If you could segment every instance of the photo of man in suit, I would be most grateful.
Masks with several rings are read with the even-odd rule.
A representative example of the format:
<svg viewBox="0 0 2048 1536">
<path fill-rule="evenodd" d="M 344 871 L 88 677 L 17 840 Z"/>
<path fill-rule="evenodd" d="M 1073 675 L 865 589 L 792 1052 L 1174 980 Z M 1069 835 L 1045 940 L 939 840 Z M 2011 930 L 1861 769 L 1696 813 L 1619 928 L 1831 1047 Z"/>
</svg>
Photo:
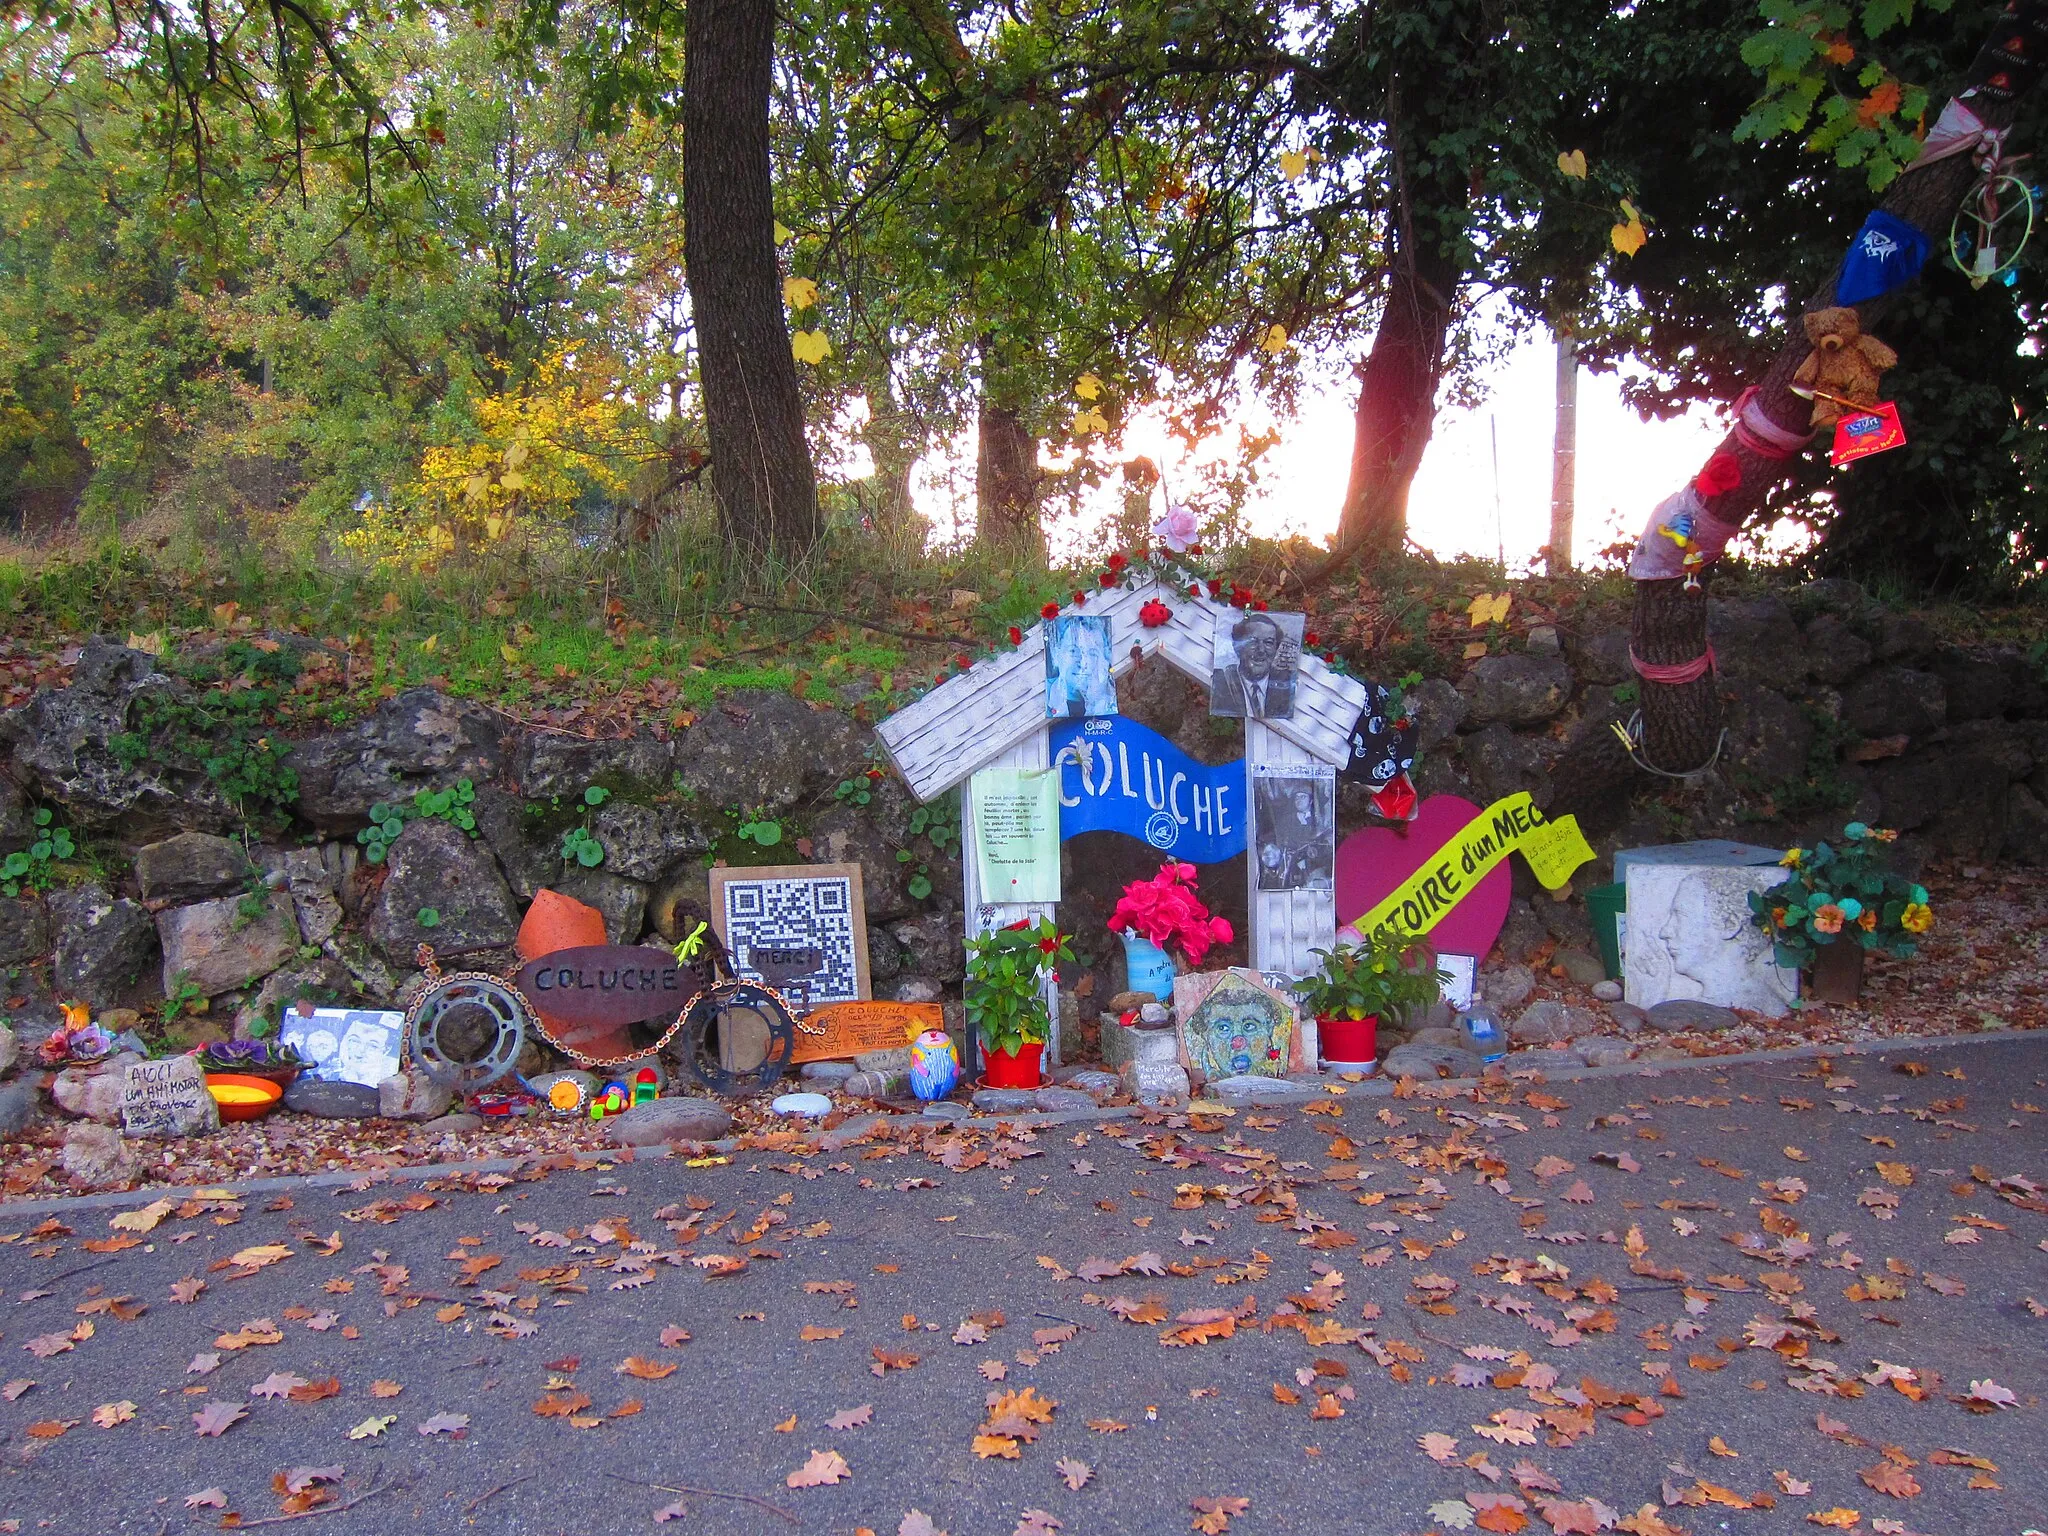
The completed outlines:
<svg viewBox="0 0 2048 1536">
<path fill-rule="evenodd" d="M 1215 716 L 1263 719 L 1287 719 L 1293 716 L 1295 677 L 1305 624 L 1302 613 L 1249 612 L 1219 617 L 1215 634 L 1210 691 L 1210 713 Z"/>
</svg>

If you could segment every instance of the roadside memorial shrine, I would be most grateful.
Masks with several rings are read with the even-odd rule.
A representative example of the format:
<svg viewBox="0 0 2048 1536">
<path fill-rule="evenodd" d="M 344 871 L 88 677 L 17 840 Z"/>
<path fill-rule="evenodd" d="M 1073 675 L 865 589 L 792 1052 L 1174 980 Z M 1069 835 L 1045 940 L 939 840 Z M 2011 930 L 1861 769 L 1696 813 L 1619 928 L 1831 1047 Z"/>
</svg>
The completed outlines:
<svg viewBox="0 0 2048 1536">
<path fill-rule="evenodd" d="M 831 1004 L 808 1011 L 803 1022 L 818 1033 L 800 1033 L 792 1060 L 796 1065 L 814 1061 L 857 1057 L 868 1053 L 904 1049 L 923 1032 L 944 1029 L 943 1009 L 938 1004 L 862 1000 Z"/>
<path fill-rule="evenodd" d="M 1045 608 L 1039 623 L 1011 630 L 1011 649 L 958 670 L 876 728 L 888 758 L 920 802 L 959 787 L 967 938 L 1018 923 L 1057 919 L 1058 849 L 1034 820 L 1019 824 L 1020 774 L 1055 772 L 1059 841 L 1090 831 L 1121 831 L 1188 865 L 1245 856 L 1252 971 L 1292 978 L 1315 968 L 1314 950 L 1335 943 L 1334 774 L 1352 758 L 1352 734 L 1369 699 L 1366 686 L 1316 656 L 1299 614 L 1269 614 L 1248 594 L 1197 579 L 1164 555 L 1133 561 L 1115 554 L 1096 590 Z M 1098 655 L 1111 683 L 1153 656 L 1210 692 L 1211 710 L 1243 720 L 1245 758 L 1221 767 L 1200 764 L 1155 732 L 1115 713 L 1114 690 L 1099 685 Z M 1056 977 L 1043 981 L 1048 1065 L 1061 1060 Z M 1251 788 L 1272 769 L 1263 857 Z M 1010 806 L 998 823 L 985 820 L 980 807 L 992 799 Z M 983 838 L 1003 838 L 994 861 L 983 858 Z M 1312 1062 L 1313 1038 L 1289 1046 Z"/>
</svg>

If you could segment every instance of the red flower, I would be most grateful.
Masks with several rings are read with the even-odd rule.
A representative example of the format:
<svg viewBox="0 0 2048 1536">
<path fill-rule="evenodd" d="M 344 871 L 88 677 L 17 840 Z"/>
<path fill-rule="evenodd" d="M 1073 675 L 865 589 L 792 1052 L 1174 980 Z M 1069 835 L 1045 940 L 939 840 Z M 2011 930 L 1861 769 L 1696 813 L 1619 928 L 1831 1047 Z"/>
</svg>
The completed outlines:
<svg viewBox="0 0 2048 1536">
<path fill-rule="evenodd" d="M 934 682 L 942 684 L 947 680 L 947 675 L 944 671 L 934 674 Z"/>
<path fill-rule="evenodd" d="M 1047 619 L 1055 618 L 1059 615 L 1060 609 L 1057 603 L 1048 601 L 1040 610 L 1042 618 Z"/>
<path fill-rule="evenodd" d="M 1251 600 L 1251 594 L 1244 589 L 1233 584 L 1230 591 L 1228 600 L 1231 606 L 1241 609 L 1247 607 Z"/>
<path fill-rule="evenodd" d="M 1113 572 L 1122 569 L 1128 562 L 1127 557 L 1120 552 L 1114 552 L 1108 558 L 1108 566 Z"/>
<path fill-rule="evenodd" d="M 1041 952 L 1047 954 L 1052 954 L 1057 952 L 1059 944 L 1057 939 L 1047 938 L 1040 941 L 1038 946 Z"/>
<path fill-rule="evenodd" d="M 1264 612 L 1268 610 L 1268 605 L 1266 601 L 1262 599 L 1255 599 L 1250 604 L 1252 611 Z"/>
<path fill-rule="evenodd" d="M 1013 645 L 1020 645 L 1023 638 L 1022 630 L 1017 626 L 1010 626 L 1007 632 L 1009 642 Z"/>
<path fill-rule="evenodd" d="M 1325 652 L 1322 659 L 1328 664 L 1334 665 L 1337 660 L 1335 652 Z"/>
<path fill-rule="evenodd" d="M 1086 593 L 1083 591 L 1075 591 L 1072 595 L 1072 601 L 1077 606 L 1085 606 Z"/>
<path fill-rule="evenodd" d="M 1101 586 L 1105 588 L 1111 587 L 1115 584 L 1116 578 L 1115 569 L 1100 572 L 1098 579 Z"/>
<path fill-rule="evenodd" d="M 1162 627 L 1172 618 L 1172 610 L 1157 599 L 1152 599 L 1141 607 L 1139 615 L 1142 624 L 1146 627 Z"/>
<path fill-rule="evenodd" d="M 971 658 L 963 653 L 954 657 L 954 664 L 960 671 L 968 670 L 972 664 Z"/>
<path fill-rule="evenodd" d="M 1203 546 L 1198 543 L 1190 546 L 1188 552 L 1193 555 L 1200 557 L 1203 553 Z"/>
<path fill-rule="evenodd" d="M 1314 632 L 1305 632 L 1303 639 L 1305 645 L 1312 649 L 1320 646 L 1320 636 Z"/>
<path fill-rule="evenodd" d="M 1210 595 L 1215 598 L 1223 595 L 1224 587 L 1222 580 L 1212 578 L 1207 583 Z"/>
<path fill-rule="evenodd" d="M 884 777 L 883 771 L 877 767 L 871 767 L 866 770 L 866 776 L 873 781 L 878 781 Z"/>
<path fill-rule="evenodd" d="M 1696 477 L 1694 485 L 1703 497 L 1715 497 L 1737 489 L 1741 485 L 1742 474 L 1740 464 L 1731 453 L 1716 452 Z"/>
<path fill-rule="evenodd" d="M 1190 585 L 1188 591 L 1188 595 L 1192 598 L 1199 599 L 1202 595 L 1201 585 L 1198 582 Z"/>
</svg>

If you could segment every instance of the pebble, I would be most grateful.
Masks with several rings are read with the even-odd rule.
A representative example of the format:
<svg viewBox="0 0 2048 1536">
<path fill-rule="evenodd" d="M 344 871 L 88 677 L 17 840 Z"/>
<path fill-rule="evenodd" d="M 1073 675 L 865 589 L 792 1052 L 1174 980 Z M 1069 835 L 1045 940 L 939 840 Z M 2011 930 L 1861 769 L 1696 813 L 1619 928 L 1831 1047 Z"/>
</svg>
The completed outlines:
<svg viewBox="0 0 2048 1536">
<path fill-rule="evenodd" d="M 971 1102 L 974 1109 L 986 1113 L 1015 1113 L 1031 1110 L 1034 1106 L 1034 1094 L 1031 1090 L 1000 1088 L 982 1088 L 973 1093 Z"/>
<path fill-rule="evenodd" d="M 653 1146 L 672 1141 L 711 1141 L 727 1135 L 733 1123 L 729 1112 L 714 1100 L 689 1097 L 659 1099 L 626 1109 L 616 1116 L 608 1116 L 602 1124 L 607 1138 L 622 1145 Z"/>
<path fill-rule="evenodd" d="M 1574 1041 L 1573 1047 L 1590 1067 L 1605 1067 L 1621 1065 L 1632 1059 L 1635 1050 L 1625 1041 L 1595 1036 Z"/>
<path fill-rule="evenodd" d="M 27 1128 L 37 1112 L 40 1080 L 36 1074 L 31 1074 L 19 1081 L 0 1087 L 0 1136 L 12 1136 Z"/>
<path fill-rule="evenodd" d="M 926 1103 L 922 1109 L 923 1118 L 934 1120 L 953 1121 L 964 1120 L 970 1116 L 970 1107 L 952 1100 L 939 1100 Z"/>
<path fill-rule="evenodd" d="M 346 1082 L 315 1079 L 302 1074 L 285 1090 L 282 1101 L 284 1107 L 294 1112 L 328 1119 L 370 1119 L 380 1115 L 380 1096 L 377 1088 Z"/>
<path fill-rule="evenodd" d="M 1694 1030 L 1715 1031 L 1739 1027 L 1743 1021 L 1732 1009 L 1696 1000 L 1681 1000 L 1660 1002 L 1647 1009 L 1647 1023 L 1653 1028 L 1667 1031 Z"/>
<path fill-rule="evenodd" d="M 778 1096 L 771 1103 L 770 1108 L 776 1114 L 810 1117 L 820 1117 L 830 1113 L 832 1106 L 831 1099 L 822 1093 L 808 1092 L 798 1092 Z"/>
<path fill-rule="evenodd" d="M 799 1075 L 802 1080 L 817 1082 L 844 1082 L 855 1074 L 856 1069 L 852 1063 L 844 1061 L 814 1061 L 802 1064 Z"/>
<path fill-rule="evenodd" d="M 1088 1094 L 1097 1104 L 1122 1092 L 1122 1080 L 1116 1073 L 1090 1068 L 1074 1072 L 1064 1080 L 1064 1085 Z"/>
<path fill-rule="evenodd" d="M 1592 996 L 1597 1000 L 1610 1003 L 1618 1002 L 1623 998 L 1624 988 L 1620 982 L 1609 979 L 1602 979 L 1593 984 L 1591 990 Z"/>
<path fill-rule="evenodd" d="M 1531 1004 L 1508 1027 L 1511 1038 L 1518 1043 L 1533 1044 L 1559 1043 L 1585 1031 L 1595 1020 L 1584 1010 L 1546 998 Z"/>
<path fill-rule="evenodd" d="M 1095 1096 L 1079 1087 L 1051 1086 L 1037 1089 L 1030 1096 L 1033 1107 L 1051 1113 L 1096 1108 Z"/>
<path fill-rule="evenodd" d="M 1581 950 L 1568 948 L 1558 950 L 1553 957 L 1553 965 L 1562 970 L 1568 979 L 1579 985 L 1592 986 L 1603 982 L 1606 978 L 1605 966 L 1601 960 Z"/>
<path fill-rule="evenodd" d="M 463 1134 L 480 1130 L 484 1124 L 481 1116 L 465 1112 L 454 1112 L 420 1125 L 420 1131 L 425 1135 Z"/>
<path fill-rule="evenodd" d="M 1478 1055 L 1465 1049 L 1411 1043 L 1391 1050 L 1382 1062 L 1382 1073 L 1393 1078 L 1408 1076 L 1423 1080 L 1435 1080 L 1440 1066 L 1449 1069 L 1450 1076 L 1460 1078 L 1477 1078 L 1483 1073 L 1484 1063 Z"/>
</svg>

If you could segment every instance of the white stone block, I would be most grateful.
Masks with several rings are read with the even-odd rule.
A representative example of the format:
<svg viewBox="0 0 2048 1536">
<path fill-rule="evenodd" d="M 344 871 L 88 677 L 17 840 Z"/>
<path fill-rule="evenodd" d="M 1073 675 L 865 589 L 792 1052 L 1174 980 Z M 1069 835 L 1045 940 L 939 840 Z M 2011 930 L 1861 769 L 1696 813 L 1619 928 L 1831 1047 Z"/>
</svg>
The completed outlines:
<svg viewBox="0 0 2048 1536">
<path fill-rule="evenodd" d="M 1625 958 L 1625 994 L 1627 1002 L 1645 1008 L 1670 1000 L 1696 1000 L 1779 1018 L 1790 1012 L 1798 991 L 1798 972 L 1776 966 L 1769 937 L 1752 923 L 1747 894 L 1780 884 L 1786 872 L 1782 868 L 1707 864 L 1658 863 L 1632 865 L 1627 872 L 1628 943 Z"/>
</svg>

